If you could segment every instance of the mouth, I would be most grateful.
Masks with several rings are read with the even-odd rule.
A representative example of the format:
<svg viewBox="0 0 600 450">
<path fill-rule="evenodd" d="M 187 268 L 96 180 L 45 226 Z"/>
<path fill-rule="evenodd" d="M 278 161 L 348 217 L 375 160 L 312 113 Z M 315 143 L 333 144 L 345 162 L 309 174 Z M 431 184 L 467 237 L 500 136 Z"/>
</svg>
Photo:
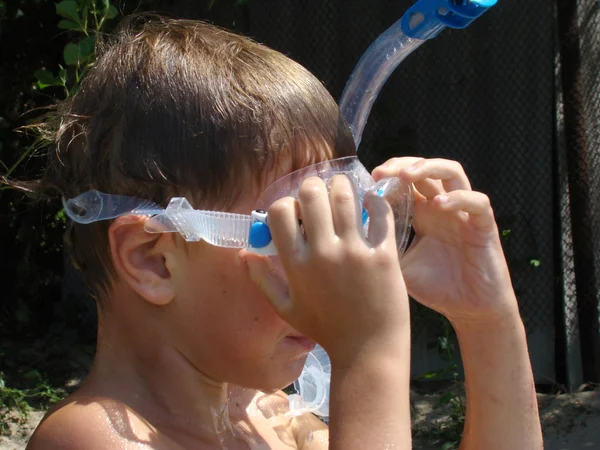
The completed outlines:
<svg viewBox="0 0 600 450">
<path fill-rule="evenodd" d="M 295 346 L 296 346 L 304 352 L 302 353 L 307 353 L 313 350 L 316 346 L 316 342 L 306 337 L 302 336 L 290 336 L 285 337 L 285 341 L 286 341 Z"/>
</svg>

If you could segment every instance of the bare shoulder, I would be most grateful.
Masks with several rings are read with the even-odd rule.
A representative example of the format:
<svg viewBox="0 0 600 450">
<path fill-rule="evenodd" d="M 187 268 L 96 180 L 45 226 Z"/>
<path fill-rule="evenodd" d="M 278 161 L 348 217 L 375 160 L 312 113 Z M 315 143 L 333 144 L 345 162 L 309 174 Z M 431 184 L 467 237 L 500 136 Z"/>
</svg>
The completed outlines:
<svg viewBox="0 0 600 450">
<path fill-rule="evenodd" d="M 50 450 L 59 449 L 68 450 L 83 449 L 96 450 L 114 448 L 132 449 L 149 448 L 162 448 L 159 437 L 153 427 L 140 416 L 121 402 L 105 397 L 74 396 L 68 398 L 48 413 L 37 428 L 30 441 L 27 450 Z"/>
</svg>

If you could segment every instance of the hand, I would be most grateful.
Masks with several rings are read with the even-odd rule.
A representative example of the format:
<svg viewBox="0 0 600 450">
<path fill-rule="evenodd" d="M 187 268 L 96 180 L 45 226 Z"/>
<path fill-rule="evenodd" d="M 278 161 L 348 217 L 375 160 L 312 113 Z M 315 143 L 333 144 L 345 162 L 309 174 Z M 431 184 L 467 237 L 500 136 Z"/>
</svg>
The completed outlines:
<svg viewBox="0 0 600 450">
<path fill-rule="evenodd" d="M 310 178 L 304 181 L 299 193 L 299 199 L 285 198 L 274 203 L 268 210 L 269 227 L 288 281 L 284 283 L 277 275 L 272 261 L 267 257 L 245 253 L 240 254 L 248 265 L 251 277 L 264 292 L 280 316 L 300 332 L 320 343 L 328 352 L 332 360 L 338 355 L 357 352 L 361 346 L 377 341 L 381 344 L 386 339 L 398 336 L 401 331 L 405 336 L 408 323 L 408 298 L 401 271 L 396 248 L 393 218 L 390 206 L 385 200 L 373 195 L 365 198 L 365 207 L 369 212 L 371 223 L 368 239 L 363 236 L 360 209 L 352 184 L 346 176 L 335 176 L 332 181 L 329 195 L 323 181 L 318 178 Z M 301 217 L 303 230 L 299 224 Z"/>
<path fill-rule="evenodd" d="M 492 208 L 488 196 L 472 190 L 468 179 L 460 163 L 441 159 L 394 158 L 374 170 L 373 175 L 376 181 L 386 177 L 398 176 L 415 187 L 415 210 L 413 224 L 416 234 L 415 240 L 402 259 L 402 270 L 409 294 L 422 304 L 444 314 L 453 324 L 497 321 L 519 313 Z"/>
</svg>

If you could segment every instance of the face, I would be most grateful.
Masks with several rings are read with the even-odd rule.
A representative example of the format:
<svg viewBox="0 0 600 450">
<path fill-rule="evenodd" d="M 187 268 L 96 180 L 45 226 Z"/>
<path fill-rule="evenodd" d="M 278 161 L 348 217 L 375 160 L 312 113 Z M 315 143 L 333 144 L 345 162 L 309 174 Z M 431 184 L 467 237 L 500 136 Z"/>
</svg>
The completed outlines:
<svg viewBox="0 0 600 450">
<path fill-rule="evenodd" d="M 228 382 L 245 387 L 266 390 L 280 389 L 292 383 L 300 375 L 307 355 L 314 344 L 299 333 L 277 316 L 264 295 L 251 280 L 237 250 L 220 248 L 201 242 L 184 245 L 187 249 L 179 254 L 184 260 L 173 273 L 176 292 L 175 300 L 170 307 L 175 315 L 176 331 L 179 347 L 186 357 L 213 379 Z M 255 192 L 246 192 L 229 211 L 248 215 L 255 207 L 260 193 L 257 188 Z"/>
</svg>

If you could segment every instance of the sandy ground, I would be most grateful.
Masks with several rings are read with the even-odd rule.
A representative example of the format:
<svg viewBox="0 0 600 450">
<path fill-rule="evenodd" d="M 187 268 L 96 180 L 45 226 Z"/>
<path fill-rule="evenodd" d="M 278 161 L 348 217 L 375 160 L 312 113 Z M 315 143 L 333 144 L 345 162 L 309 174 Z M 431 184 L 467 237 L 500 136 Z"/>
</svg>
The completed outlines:
<svg viewBox="0 0 600 450">
<path fill-rule="evenodd" d="M 566 395 L 548 395 L 538 394 L 538 398 L 544 431 L 546 450 L 581 450 L 600 449 L 600 391 Z M 440 443 L 434 444 L 428 441 L 429 430 L 438 428 L 449 420 L 447 412 L 437 406 L 439 399 L 439 395 L 421 395 L 413 394 L 412 400 L 416 434 L 414 450 L 437 450 L 441 447 Z M 43 416 L 43 412 L 33 411 L 25 421 L 14 416 L 10 424 L 10 436 L 0 437 L 0 450 L 19 450 L 24 449 L 31 434 Z"/>
</svg>

